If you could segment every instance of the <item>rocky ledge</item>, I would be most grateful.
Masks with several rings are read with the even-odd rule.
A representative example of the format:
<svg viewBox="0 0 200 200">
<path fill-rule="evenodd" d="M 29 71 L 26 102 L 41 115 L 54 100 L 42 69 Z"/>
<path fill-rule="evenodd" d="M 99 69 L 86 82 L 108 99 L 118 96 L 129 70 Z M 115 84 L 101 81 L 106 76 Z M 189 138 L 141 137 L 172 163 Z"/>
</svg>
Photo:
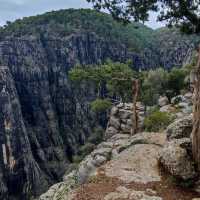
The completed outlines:
<svg viewBox="0 0 200 200">
<path fill-rule="evenodd" d="M 65 199 L 69 200 L 74 198 L 74 188 L 76 188 L 80 185 L 85 183 L 92 177 L 98 174 L 98 169 L 105 164 L 109 163 L 105 171 L 106 175 L 111 176 L 116 176 L 119 172 L 121 175 L 121 180 L 125 179 L 127 182 L 131 182 L 137 178 L 138 180 L 141 179 L 143 183 L 154 181 L 160 181 L 160 177 L 158 173 L 154 170 L 153 175 L 148 176 L 144 176 L 143 172 L 149 173 L 147 167 L 146 163 L 141 163 L 141 166 L 144 166 L 143 170 L 139 175 L 137 171 L 132 171 L 133 176 L 126 176 L 132 172 L 128 169 L 122 169 L 118 163 L 112 163 L 112 161 L 115 162 L 119 161 L 125 168 L 125 163 L 120 159 L 122 158 L 126 161 L 126 156 L 130 157 L 134 154 L 138 156 L 137 159 L 141 156 L 147 161 L 149 161 L 149 159 L 152 155 L 155 159 L 151 159 L 152 165 L 156 166 L 157 161 L 158 151 L 164 143 L 165 139 L 165 135 L 160 133 L 147 133 L 143 132 L 133 136 L 130 136 L 130 134 L 117 134 L 112 137 L 105 142 L 99 144 L 97 148 L 81 162 L 77 170 L 75 170 L 68 175 L 63 177 L 63 182 L 57 184 L 52 186 L 46 193 L 40 196 L 39 200 L 50 200 Z M 129 164 L 130 169 L 134 169 L 135 165 L 135 159 L 133 162 Z M 145 153 L 145 157 L 137 152 L 143 149 Z M 120 168 L 121 169 L 114 169 L 109 165 L 113 166 L 112 165 Z M 153 152 L 148 155 L 148 154 L 149 151 Z M 133 153 L 127 152 L 129 150 Z M 134 147 L 131 151 L 131 147 Z M 110 163 L 107 161 L 111 161 Z"/>
<path fill-rule="evenodd" d="M 105 135 L 106 140 L 97 146 L 97 148 L 82 161 L 71 173 L 64 176 L 63 181 L 52 186 L 47 192 L 40 196 L 39 200 L 84 200 L 89 199 L 112 200 L 124 199 L 125 200 L 169 200 L 173 199 L 190 200 L 199 197 L 199 194 L 195 192 L 200 184 L 198 180 L 191 154 L 191 143 L 190 136 L 192 128 L 192 116 L 188 111 L 181 119 L 180 117 L 170 124 L 164 132 L 160 133 L 141 132 L 135 135 L 130 135 L 131 125 L 131 104 L 120 104 L 112 108 L 109 121 Z M 171 181 L 174 177 L 181 184 L 194 182 L 195 188 L 192 190 L 186 190 Z M 144 115 L 144 108 L 139 104 L 137 109 L 141 120 Z M 171 105 L 174 107 L 181 102 L 175 102 Z M 179 113 L 184 114 L 184 109 L 180 109 Z"/>
</svg>

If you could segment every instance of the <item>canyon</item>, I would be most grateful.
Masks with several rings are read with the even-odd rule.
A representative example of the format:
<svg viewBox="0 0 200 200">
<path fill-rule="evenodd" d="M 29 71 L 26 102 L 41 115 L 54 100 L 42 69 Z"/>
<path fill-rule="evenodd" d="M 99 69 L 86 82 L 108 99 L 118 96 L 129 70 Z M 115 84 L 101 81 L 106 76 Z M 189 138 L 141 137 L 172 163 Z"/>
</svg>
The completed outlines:
<svg viewBox="0 0 200 200">
<path fill-rule="evenodd" d="M 116 61 L 125 62 L 130 59 L 133 63 L 133 69 L 140 70 L 161 67 L 168 69 L 174 66 L 178 67 L 191 62 L 194 47 L 200 38 L 193 36 L 183 36 L 175 30 L 171 31 L 165 30 L 153 30 L 140 24 L 132 24 L 124 26 L 114 21 L 109 15 L 91 10 L 76 10 L 70 9 L 47 13 L 43 15 L 22 19 L 0 28 L 0 199 L 22 200 L 30 199 L 30 196 L 38 196 L 47 190 L 49 186 L 61 180 L 64 174 L 72 162 L 72 157 L 76 155 L 80 146 L 86 143 L 88 137 L 92 135 L 96 127 L 106 128 L 107 120 L 105 116 L 99 117 L 90 110 L 90 102 L 96 98 L 96 89 L 90 85 L 75 86 L 68 78 L 68 71 L 78 64 L 82 65 L 99 64 L 109 59 Z"/>
</svg>

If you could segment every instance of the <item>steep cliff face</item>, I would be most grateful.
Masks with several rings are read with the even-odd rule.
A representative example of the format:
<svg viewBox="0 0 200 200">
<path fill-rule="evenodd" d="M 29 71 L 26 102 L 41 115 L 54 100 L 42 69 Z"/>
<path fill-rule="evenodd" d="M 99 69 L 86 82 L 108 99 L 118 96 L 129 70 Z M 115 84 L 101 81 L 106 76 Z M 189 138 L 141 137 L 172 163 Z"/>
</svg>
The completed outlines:
<svg viewBox="0 0 200 200">
<path fill-rule="evenodd" d="M 196 46 L 199 45 L 200 39 L 200 37 L 196 35 L 188 35 L 181 33 L 176 29 L 174 28 L 170 29 L 166 28 L 157 29 L 154 33 L 156 40 L 154 44 L 156 45 L 156 53 L 159 57 L 158 61 L 158 65 L 162 66 L 167 69 L 169 69 L 173 67 L 180 67 L 183 65 L 191 63 Z"/>
<path fill-rule="evenodd" d="M 78 90 L 74 89 L 69 82 L 67 75 L 67 71 L 78 61 L 85 64 L 90 63 L 96 63 L 104 57 L 119 57 L 123 51 L 115 51 L 105 43 L 97 42 L 93 35 L 84 35 L 80 36 L 72 36 L 70 39 L 53 41 L 24 40 L 20 39 L 4 41 L 0 43 L 0 60 L 8 68 L 1 67 L 1 71 L 3 79 L 1 79 L 4 90 L 8 93 L 6 99 L 2 96 L 0 100 L 2 108 L 8 115 L 8 123 L 4 113 L 2 113 L 3 120 L 0 125 L 5 127 L 5 123 L 12 127 L 12 135 L 8 136 L 13 142 L 2 140 L 1 143 L 2 149 L 7 149 L 11 148 L 7 154 L 10 156 L 17 165 L 13 165 L 13 170 L 8 170 L 9 166 L 4 162 L 1 166 L 2 174 L 2 190 L 7 190 L 10 195 L 19 194 L 29 194 L 30 190 L 36 195 L 47 188 L 48 185 L 60 179 L 67 168 L 69 162 L 78 149 L 79 144 L 84 144 L 87 137 L 92 133 L 92 129 L 99 124 L 95 115 L 89 110 L 89 102 L 95 98 L 95 92 L 92 88 L 87 90 L 83 87 Z M 2 130 L 7 129 L 2 127 L 1 137 L 6 138 L 6 133 Z M 6 142 L 11 143 L 11 147 L 4 146 Z M 20 183 L 17 188 L 13 186 L 19 181 Z M 11 119 L 14 121 L 15 125 L 9 124 Z M 15 154 L 18 154 L 14 156 L 10 155 L 11 150 Z M 8 99 L 12 97 L 15 105 Z M 23 152 L 25 152 L 24 159 L 21 158 Z M 1 157 L 3 162 L 3 151 Z M 70 51 L 66 51 L 70 48 Z"/>
<path fill-rule="evenodd" d="M 5 199 L 8 195 L 8 192 L 12 192 L 9 194 L 17 196 L 21 193 L 21 198 L 24 198 L 24 195 L 30 190 L 36 191 L 40 193 L 42 191 L 41 188 L 47 187 L 48 183 L 48 178 L 41 170 L 33 155 L 27 129 L 21 110 L 21 107 L 13 78 L 8 67 L 0 67 L 0 103 L 1 101 L 0 110 L 1 110 L 0 117 L 1 132 L 0 145 L 1 145 L 0 152 L 0 167 L 1 185 L 0 189 L 1 193 L 1 199 Z M 41 187 L 37 188 L 41 183 Z"/>
<path fill-rule="evenodd" d="M 130 26 L 123 28 L 123 26 L 118 24 L 105 14 L 97 14 L 96 12 L 88 10 L 69 10 L 58 12 L 48 13 L 43 16 L 33 17 L 18 21 L 0 30 L 0 64 L 7 67 L 0 67 L 0 192 L 0 199 L 17 199 L 24 200 L 29 199 L 31 194 L 37 195 L 47 190 L 48 186 L 61 179 L 62 176 L 72 160 L 72 156 L 76 154 L 80 145 L 84 144 L 89 136 L 93 133 L 93 129 L 98 126 L 105 126 L 107 119 L 99 119 L 90 109 L 90 103 L 95 97 L 95 89 L 86 85 L 82 85 L 77 88 L 70 81 L 67 74 L 69 69 L 76 64 L 89 64 L 100 63 L 109 58 L 113 60 L 124 61 L 132 58 L 135 68 L 145 68 L 157 66 L 165 62 L 160 62 L 160 54 L 154 53 L 160 51 L 151 44 L 153 31 L 141 25 L 141 29 L 136 29 Z"/>
<path fill-rule="evenodd" d="M 82 86 L 79 90 L 71 84 L 67 75 L 68 70 L 77 63 L 86 64 L 97 63 L 108 58 L 124 60 L 127 55 L 126 49 L 115 44 L 110 44 L 100 39 L 93 34 L 72 35 L 68 38 L 59 38 L 55 40 L 50 40 L 34 38 L 10 38 L 0 42 L 0 59 L 2 65 L 7 66 L 5 72 L 5 67 L 1 67 L 2 78 L 2 85 L 6 85 L 2 91 L 7 90 L 7 100 L 0 98 L 2 109 L 8 114 L 8 122 L 6 120 L 7 116 L 2 112 L 1 131 L 1 137 L 7 138 L 7 133 L 3 131 L 6 122 L 11 126 L 12 134 L 7 139 L 0 141 L 4 154 L 14 161 L 4 162 L 3 161 L 3 152 L 1 152 L 1 177 L 2 189 L 1 198 L 6 195 L 13 196 L 19 195 L 18 199 L 28 199 L 31 193 L 37 195 L 44 191 L 54 182 L 60 180 L 73 156 L 78 151 L 78 147 L 86 141 L 88 136 L 92 134 L 93 128 L 100 125 L 104 126 L 106 122 L 98 121 L 96 115 L 90 111 L 90 101 L 95 98 L 95 90 L 91 87 Z M 15 106 L 8 99 L 13 95 Z M 14 125 L 9 123 L 12 118 Z M 13 186 L 20 181 L 17 187 Z M 10 170 L 10 162 L 11 162 L 12 168 Z"/>
</svg>

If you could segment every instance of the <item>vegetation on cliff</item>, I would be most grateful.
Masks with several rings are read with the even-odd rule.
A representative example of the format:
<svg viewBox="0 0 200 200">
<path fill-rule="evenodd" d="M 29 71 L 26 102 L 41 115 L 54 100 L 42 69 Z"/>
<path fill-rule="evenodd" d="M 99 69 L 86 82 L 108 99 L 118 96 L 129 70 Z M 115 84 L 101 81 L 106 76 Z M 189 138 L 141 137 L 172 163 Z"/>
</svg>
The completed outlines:
<svg viewBox="0 0 200 200">
<path fill-rule="evenodd" d="M 80 34 L 84 32 L 94 33 L 104 40 L 125 44 L 130 50 L 139 51 L 151 45 L 153 30 L 139 23 L 135 23 L 124 26 L 124 24 L 116 21 L 108 14 L 88 9 L 69 9 L 67 10 L 54 11 L 43 14 L 31 17 L 24 17 L 26 18 L 16 20 L 14 23 L 8 22 L 5 26 L 0 29 L 0 38 L 9 36 L 20 37 L 28 35 L 45 38 L 52 37 L 66 37 L 76 33 Z"/>
<path fill-rule="evenodd" d="M 131 69 L 131 63 L 120 63 L 118 62 L 114 63 L 109 60 L 105 64 L 98 66 L 80 66 L 73 68 L 69 71 L 69 76 L 72 81 L 79 82 L 79 84 L 85 82 L 89 82 L 93 84 L 96 88 L 97 94 L 97 99 L 91 103 L 91 107 L 94 111 L 99 112 L 103 112 L 109 108 L 113 102 L 125 102 L 129 101 L 131 96 L 132 82 L 132 78 L 136 77 L 137 73 Z"/>
</svg>

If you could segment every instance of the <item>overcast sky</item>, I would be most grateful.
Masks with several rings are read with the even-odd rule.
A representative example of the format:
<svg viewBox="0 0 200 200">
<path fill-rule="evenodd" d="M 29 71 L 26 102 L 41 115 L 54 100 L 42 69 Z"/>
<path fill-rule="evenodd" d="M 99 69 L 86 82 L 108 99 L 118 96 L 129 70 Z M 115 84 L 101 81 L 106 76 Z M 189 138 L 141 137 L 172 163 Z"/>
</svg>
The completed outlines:
<svg viewBox="0 0 200 200">
<path fill-rule="evenodd" d="M 91 5 L 86 2 L 86 0 L 0 0 L 0 25 L 4 25 L 6 21 L 13 21 L 16 19 L 21 18 L 26 16 L 30 16 L 38 14 L 41 14 L 48 11 L 56 10 L 68 8 L 89 8 Z M 157 28 L 163 25 L 161 23 L 157 23 L 156 20 L 155 14 L 152 14 L 150 20 L 147 24 L 148 25 L 153 28 Z"/>
</svg>

